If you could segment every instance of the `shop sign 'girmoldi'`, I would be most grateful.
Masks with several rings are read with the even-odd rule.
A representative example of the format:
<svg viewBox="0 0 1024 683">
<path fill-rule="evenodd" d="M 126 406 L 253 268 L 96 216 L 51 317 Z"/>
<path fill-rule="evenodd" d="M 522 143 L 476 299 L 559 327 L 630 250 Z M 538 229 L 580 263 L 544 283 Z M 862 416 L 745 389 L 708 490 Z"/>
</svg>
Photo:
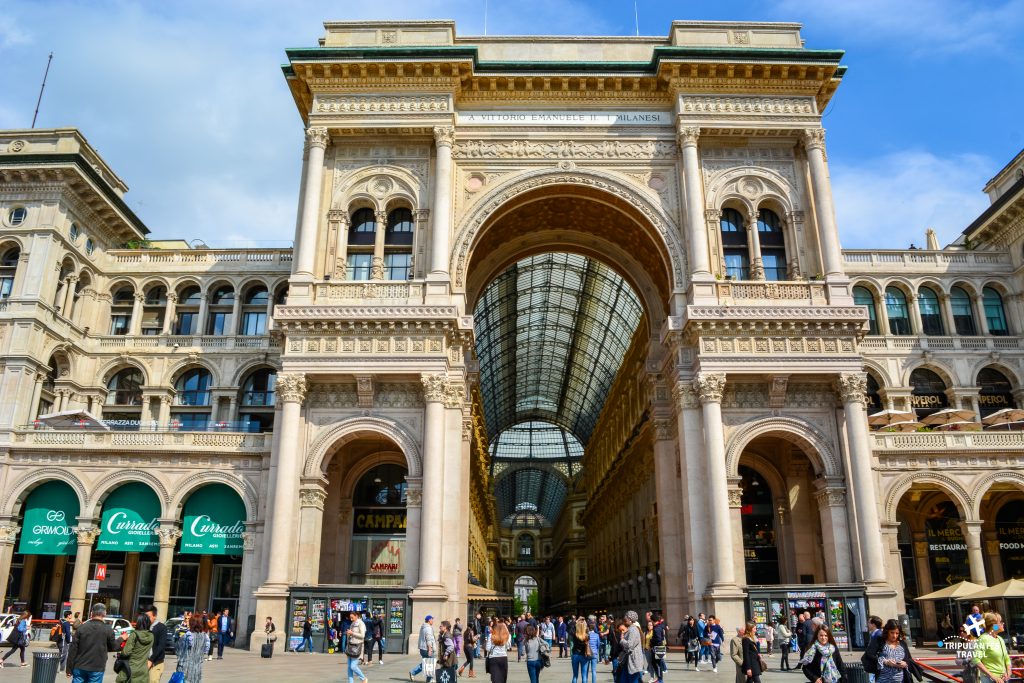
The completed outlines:
<svg viewBox="0 0 1024 683">
<path fill-rule="evenodd" d="M 160 504 L 153 492 L 146 485 L 139 483 L 132 483 L 121 486 L 110 495 L 104 504 L 101 522 L 101 534 L 99 538 L 97 548 L 103 550 L 134 552 L 155 552 L 159 550 L 159 540 L 155 532 L 159 526 Z"/>
<path fill-rule="evenodd" d="M 75 555 L 77 546 L 74 530 L 79 512 L 79 505 L 76 493 L 66 484 L 59 481 L 50 481 L 36 488 L 28 497 L 25 504 L 18 552 L 24 554 L 49 555 Z"/>
<path fill-rule="evenodd" d="M 243 547 L 242 534 L 245 530 L 246 511 L 244 505 L 236 492 L 226 485 L 220 484 L 212 484 L 199 489 L 190 496 L 184 507 L 183 528 L 180 552 L 186 554 L 241 555 Z"/>
</svg>

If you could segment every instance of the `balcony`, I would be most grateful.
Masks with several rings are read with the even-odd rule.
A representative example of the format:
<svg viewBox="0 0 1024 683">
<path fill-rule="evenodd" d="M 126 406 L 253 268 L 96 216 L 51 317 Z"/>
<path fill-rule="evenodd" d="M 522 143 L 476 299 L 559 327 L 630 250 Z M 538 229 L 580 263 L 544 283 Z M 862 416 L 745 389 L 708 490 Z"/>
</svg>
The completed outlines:
<svg viewBox="0 0 1024 683">
<path fill-rule="evenodd" d="M 140 336 L 122 335 L 97 335 L 87 338 L 97 351 L 117 349 L 182 349 L 186 351 L 193 350 L 276 349 L 280 346 L 278 341 L 267 335 L 239 336 L 185 335 L 144 335 Z"/>
<path fill-rule="evenodd" d="M 815 305 L 827 305 L 825 283 L 818 281 L 733 281 L 728 280 L 716 282 L 717 300 L 723 305 L 745 304 L 750 305 L 775 305 L 781 303 Z"/>
<path fill-rule="evenodd" d="M 55 447 L 74 447 L 69 451 L 68 460 L 81 451 L 114 451 L 123 450 L 138 454 L 138 448 L 145 448 L 147 452 L 173 452 L 203 449 L 205 455 L 212 451 L 221 450 L 236 454 L 249 454 L 258 455 L 269 454 L 273 433 L 250 433 L 227 431 L 198 431 L 194 432 L 176 431 L 169 429 L 154 431 L 110 431 L 94 429 L 70 430 L 37 430 L 29 428 L 21 428 L 13 431 L 14 447 L 48 449 Z"/>
<path fill-rule="evenodd" d="M 327 282 L 315 284 L 315 299 L 317 303 L 346 303 L 363 305 L 385 303 L 392 304 L 415 305 L 422 304 L 424 299 L 424 282 L 367 280 L 360 281 Z"/>
<path fill-rule="evenodd" d="M 880 336 L 870 335 L 864 337 L 859 344 L 860 351 L 865 353 L 880 352 L 931 351 L 999 351 L 1024 349 L 1024 338 L 1011 336 Z"/>
<path fill-rule="evenodd" d="M 108 251 L 108 260 L 121 271 L 174 272 L 188 272 L 191 266 L 195 266 L 197 271 L 206 272 L 219 265 L 223 270 L 244 268 L 248 264 L 257 264 L 260 269 L 278 269 L 285 273 L 290 272 L 293 255 L 292 249 L 213 249 L 196 249 L 168 250 L 161 249 L 135 250 L 122 249 Z"/>
<path fill-rule="evenodd" d="M 1018 451 L 1020 456 L 1024 457 L 1024 432 L 993 429 L 979 432 L 954 432 L 942 431 L 905 433 L 893 432 L 871 432 L 872 448 L 875 453 L 890 456 L 939 455 L 951 452 L 961 452 L 972 455 L 980 455 L 985 461 L 993 458 L 1006 459 L 1008 450 Z M 964 466 L 964 462 L 960 460 L 958 466 Z"/>
<path fill-rule="evenodd" d="M 979 274 L 1011 273 L 1013 269 L 1009 253 L 1004 251 L 930 250 L 843 250 L 843 258 L 847 275 L 868 274 L 888 274 L 892 273 L 915 274 L 970 273 Z"/>
</svg>

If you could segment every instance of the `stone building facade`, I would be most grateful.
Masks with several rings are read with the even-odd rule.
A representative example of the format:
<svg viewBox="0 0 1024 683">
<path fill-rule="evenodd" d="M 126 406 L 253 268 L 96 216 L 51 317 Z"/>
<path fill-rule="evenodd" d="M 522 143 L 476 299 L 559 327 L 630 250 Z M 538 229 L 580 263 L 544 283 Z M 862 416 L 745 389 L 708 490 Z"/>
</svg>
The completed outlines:
<svg viewBox="0 0 1024 683">
<path fill-rule="evenodd" d="M 1024 571 L 1014 534 L 1024 512 L 1023 442 L 1018 431 L 871 431 L 868 413 L 962 408 L 979 417 L 1021 404 L 1023 158 L 1014 159 L 986 188 L 994 203 L 954 245 L 913 250 L 841 250 L 833 206 L 821 114 L 846 71 L 839 51 L 807 49 L 794 24 L 674 22 L 667 38 L 461 37 L 450 22 L 329 22 L 317 48 L 289 50 L 284 73 L 306 131 L 293 249 L 213 249 L 146 240 L 147 228 L 122 200 L 127 187 L 74 129 L 0 131 L 0 566 L 7 602 L 83 606 L 96 563 L 111 571 L 98 596 L 125 613 L 151 599 L 163 610 L 231 607 L 244 627 L 269 614 L 288 627 L 296 617 L 362 609 L 384 612 L 396 650 L 425 613 L 454 617 L 499 601 L 528 575 L 549 609 L 661 607 L 673 624 L 686 613 L 715 612 L 729 623 L 786 614 L 804 604 L 840 617 L 853 645 L 867 613 L 911 613 L 932 630 L 938 615 L 910 599 L 958 577 L 991 583 Z"/>
</svg>

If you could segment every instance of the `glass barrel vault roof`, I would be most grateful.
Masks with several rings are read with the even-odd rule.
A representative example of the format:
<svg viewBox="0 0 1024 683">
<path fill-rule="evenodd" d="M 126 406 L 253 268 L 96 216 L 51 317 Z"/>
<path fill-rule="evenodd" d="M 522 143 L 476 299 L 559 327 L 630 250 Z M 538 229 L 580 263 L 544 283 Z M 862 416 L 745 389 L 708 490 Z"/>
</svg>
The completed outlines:
<svg viewBox="0 0 1024 683">
<path fill-rule="evenodd" d="M 548 524 L 556 519 L 573 480 L 579 473 L 583 450 L 594 429 L 609 390 L 643 314 L 639 298 L 620 275 L 604 264 L 576 254 L 552 253 L 528 257 L 509 267 L 488 285 L 474 311 L 481 390 L 485 421 L 491 438 L 491 455 L 499 518 L 509 520 L 526 505 L 535 506 L 538 517 Z"/>
</svg>

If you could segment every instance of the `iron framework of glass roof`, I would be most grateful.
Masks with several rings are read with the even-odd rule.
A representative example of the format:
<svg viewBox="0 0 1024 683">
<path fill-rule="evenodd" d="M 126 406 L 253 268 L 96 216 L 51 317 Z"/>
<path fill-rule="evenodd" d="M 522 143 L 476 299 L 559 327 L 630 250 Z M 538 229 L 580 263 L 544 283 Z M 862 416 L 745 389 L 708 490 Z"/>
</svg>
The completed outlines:
<svg viewBox="0 0 1024 683">
<path fill-rule="evenodd" d="M 575 254 L 551 253 L 528 257 L 511 266 L 488 285 L 474 311 L 477 337 L 476 350 L 481 370 L 481 390 L 485 422 L 492 437 L 490 449 L 499 516 L 507 525 L 528 504 L 544 526 L 556 520 L 572 483 L 580 471 L 584 447 L 593 432 L 609 390 L 644 313 L 638 297 L 620 275 L 600 262 Z"/>
</svg>

